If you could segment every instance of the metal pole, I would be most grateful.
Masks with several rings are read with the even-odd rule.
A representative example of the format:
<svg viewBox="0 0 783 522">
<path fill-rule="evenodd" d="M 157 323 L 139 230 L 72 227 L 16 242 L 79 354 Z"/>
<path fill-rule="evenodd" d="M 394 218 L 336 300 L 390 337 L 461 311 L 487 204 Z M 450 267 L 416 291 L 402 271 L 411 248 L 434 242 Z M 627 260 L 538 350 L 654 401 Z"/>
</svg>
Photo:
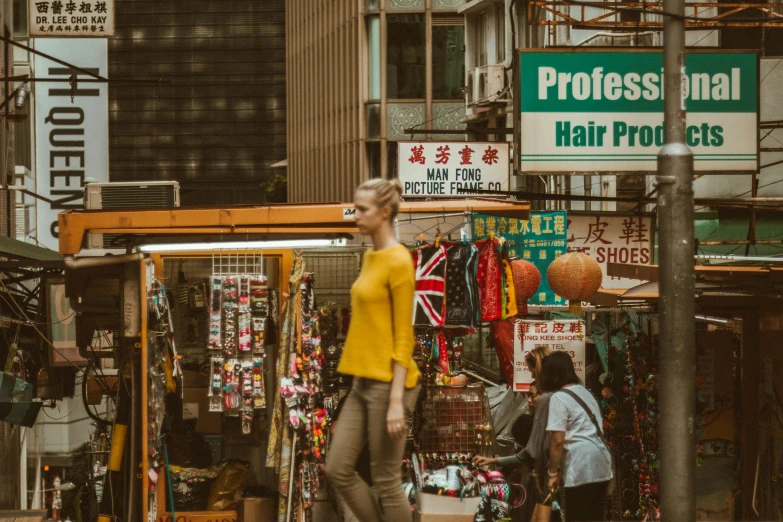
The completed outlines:
<svg viewBox="0 0 783 522">
<path fill-rule="evenodd" d="M 658 155 L 658 200 L 660 265 L 660 401 L 659 432 L 666 435 L 665 444 L 660 444 L 660 498 L 661 520 L 665 522 L 695 521 L 695 444 L 694 433 L 695 397 L 695 320 L 693 155 L 686 143 L 686 113 L 684 83 L 685 65 L 684 0 L 664 0 L 664 80 L 664 123 L 665 143 Z"/>
</svg>

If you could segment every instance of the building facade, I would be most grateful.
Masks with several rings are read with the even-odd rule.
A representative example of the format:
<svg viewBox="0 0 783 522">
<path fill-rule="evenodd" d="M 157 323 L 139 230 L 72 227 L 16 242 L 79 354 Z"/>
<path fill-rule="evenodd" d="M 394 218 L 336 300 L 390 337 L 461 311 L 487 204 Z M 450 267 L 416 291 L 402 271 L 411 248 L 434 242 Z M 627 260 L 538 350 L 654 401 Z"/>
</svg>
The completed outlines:
<svg viewBox="0 0 783 522">
<path fill-rule="evenodd" d="M 288 135 L 288 198 L 290 202 L 351 201 L 355 187 L 365 179 L 396 176 L 398 141 L 414 139 L 464 140 L 464 91 L 465 87 L 464 58 L 465 37 L 464 16 L 456 12 L 465 0 L 364 0 L 360 2 L 346 2 L 342 0 L 288 0 L 286 4 L 287 34 L 287 67 L 289 110 Z"/>
<path fill-rule="evenodd" d="M 177 2 L 171 1 L 124 0 L 116 2 L 116 35 L 109 40 L 109 79 L 148 79 L 151 83 L 119 83 L 111 85 L 109 107 L 110 131 L 109 141 L 110 181 L 176 180 L 181 184 L 181 205 L 251 204 L 266 201 L 264 185 L 281 171 L 271 166 L 285 159 L 286 100 L 285 95 L 285 0 L 238 0 Z"/>
</svg>

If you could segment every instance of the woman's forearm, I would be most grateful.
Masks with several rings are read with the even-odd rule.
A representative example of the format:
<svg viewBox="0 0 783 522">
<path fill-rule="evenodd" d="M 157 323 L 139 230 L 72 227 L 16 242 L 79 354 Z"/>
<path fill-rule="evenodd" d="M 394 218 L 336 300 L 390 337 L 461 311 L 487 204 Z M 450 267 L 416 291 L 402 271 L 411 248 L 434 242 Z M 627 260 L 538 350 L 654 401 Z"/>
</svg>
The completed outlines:
<svg viewBox="0 0 783 522">
<path fill-rule="evenodd" d="M 402 402 L 404 394 L 406 381 L 408 372 L 408 368 L 395 361 L 393 363 L 393 375 L 390 396 L 390 401 L 398 401 Z"/>
<path fill-rule="evenodd" d="M 549 449 L 549 474 L 556 473 L 560 470 L 564 445 L 565 432 L 560 431 L 551 432 L 551 437 Z"/>
</svg>

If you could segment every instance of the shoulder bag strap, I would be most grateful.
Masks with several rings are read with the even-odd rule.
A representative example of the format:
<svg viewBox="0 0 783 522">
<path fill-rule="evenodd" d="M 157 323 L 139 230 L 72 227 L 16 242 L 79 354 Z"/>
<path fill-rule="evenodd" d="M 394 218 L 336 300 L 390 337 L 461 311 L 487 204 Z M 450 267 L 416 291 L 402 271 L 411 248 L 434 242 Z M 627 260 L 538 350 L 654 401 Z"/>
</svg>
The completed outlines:
<svg viewBox="0 0 783 522">
<path fill-rule="evenodd" d="M 595 416 L 591 410 L 585 402 L 574 392 L 566 388 L 559 390 L 565 393 L 572 397 L 584 410 L 592 422 L 595 428 L 600 439 L 603 441 L 603 433 Z"/>
</svg>

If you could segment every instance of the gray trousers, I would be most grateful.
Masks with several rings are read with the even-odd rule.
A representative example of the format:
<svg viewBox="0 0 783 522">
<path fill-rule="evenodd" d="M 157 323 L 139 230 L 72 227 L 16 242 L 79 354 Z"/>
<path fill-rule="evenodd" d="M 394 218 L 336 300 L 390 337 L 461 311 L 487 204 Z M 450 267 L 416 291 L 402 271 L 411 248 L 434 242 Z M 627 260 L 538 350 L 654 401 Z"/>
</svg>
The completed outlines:
<svg viewBox="0 0 783 522">
<path fill-rule="evenodd" d="M 388 435 L 386 418 L 392 384 L 368 379 L 357 379 L 342 408 L 326 459 L 326 478 L 356 517 L 363 522 L 412 522 L 412 510 L 402 488 L 401 466 L 405 447 L 405 439 L 393 439 Z M 356 473 L 355 464 L 365 444 L 369 444 L 371 473 L 373 484 L 372 490 Z M 403 402 L 407 418 L 415 408 L 421 386 L 405 390 Z"/>
</svg>

